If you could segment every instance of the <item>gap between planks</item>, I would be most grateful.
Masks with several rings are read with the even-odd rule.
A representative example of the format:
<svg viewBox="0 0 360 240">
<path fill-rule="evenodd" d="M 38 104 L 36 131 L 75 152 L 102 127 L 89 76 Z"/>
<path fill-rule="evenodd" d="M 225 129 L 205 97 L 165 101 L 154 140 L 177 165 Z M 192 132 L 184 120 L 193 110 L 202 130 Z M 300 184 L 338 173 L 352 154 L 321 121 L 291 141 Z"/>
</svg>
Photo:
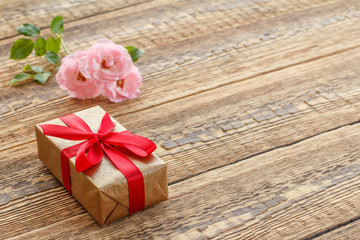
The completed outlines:
<svg viewBox="0 0 360 240">
<path fill-rule="evenodd" d="M 257 157 L 260 155 L 266 154 L 266 153 L 284 148 L 288 147 L 293 145 L 321 135 L 327 133 L 340 129 L 347 126 L 352 126 L 352 125 L 360 123 L 360 119 L 359 121 L 354 121 L 354 122 L 335 127 L 336 128 L 329 129 L 319 133 L 317 133 L 308 137 L 300 139 L 290 143 L 282 145 L 277 146 L 269 149 L 246 157 L 229 163 L 226 165 L 222 165 L 208 169 L 206 172 L 200 172 L 196 174 L 190 175 L 188 177 L 169 182 L 169 185 L 175 184 L 181 182 L 182 182 L 193 177 L 201 175 L 214 170 L 223 168 L 236 163 L 248 160 L 252 158 Z"/>
<path fill-rule="evenodd" d="M 321 232 L 308 239 L 325 240 L 357 240 L 359 239 L 360 227 L 360 217 L 355 217 L 357 218 L 352 218 L 352 219 L 339 225 L 339 227 L 335 229 L 328 229 L 331 231 L 325 231 Z"/>
<path fill-rule="evenodd" d="M 304 238 L 304 240 L 308 240 L 315 239 L 319 240 L 323 237 L 326 237 L 323 239 L 330 239 L 326 236 L 328 235 L 332 236 L 330 235 L 334 232 L 335 234 L 335 231 L 348 226 L 352 224 L 352 223 L 356 223 L 358 226 L 358 220 L 360 220 L 360 215 L 356 217 L 355 217 L 341 223 L 336 226 L 326 229 L 317 233 L 315 233 L 310 236 L 306 238 Z M 349 240 L 348 235 L 346 239 Z M 354 189 L 355 191 L 357 190 L 355 189 Z M 340 239 L 338 238 L 337 238 L 338 240 Z M 355 237 L 354 235 L 353 237 Z"/>
</svg>

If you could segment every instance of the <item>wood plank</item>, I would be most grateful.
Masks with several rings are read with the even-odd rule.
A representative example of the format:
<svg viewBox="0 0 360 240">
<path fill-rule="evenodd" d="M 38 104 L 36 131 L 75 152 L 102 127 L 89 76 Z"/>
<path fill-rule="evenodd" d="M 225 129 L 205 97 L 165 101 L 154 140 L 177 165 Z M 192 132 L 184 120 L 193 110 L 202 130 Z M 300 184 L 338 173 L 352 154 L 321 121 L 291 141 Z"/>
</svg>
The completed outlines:
<svg viewBox="0 0 360 240">
<path fill-rule="evenodd" d="M 285 146 L 320 133 L 359 121 L 359 82 L 357 74 L 359 55 L 358 11 L 355 4 L 346 7 L 342 1 L 315 1 L 297 11 L 272 15 L 270 10 L 276 7 L 273 1 L 265 12 L 265 20 L 253 24 L 247 22 L 237 25 L 235 35 L 230 25 L 224 29 L 211 28 L 208 32 L 195 34 L 171 41 L 158 39 L 146 49 L 148 53 L 141 65 L 145 71 L 144 93 L 140 99 L 116 107 L 104 100 L 76 101 L 64 96 L 53 81 L 49 91 L 45 90 L 42 98 L 38 96 L 39 87 L 31 84 L 29 88 L 8 93 L 8 88 L 1 89 L 2 109 L 11 109 L 2 113 L 0 126 L 10 131 L 0 136 L 1 142 L 0 202 L 11 227 L 17 233 L 26 233 L 35 228 L 43 228 L 72 217 L 82 220 L 86 214 L 39 162 L 36 156 L 33 129 L 24 127 L 59 115 L 60 111 L 75 111 L 98 103 L 134 132 L 154 139 L 160 147 L 158 152 L 169 164 L 170 182 L 175 183 L 203 173 L 211 169 L 218 168 L 279 147 Z M 64 204 L 55 204 L 56 217 L 47 210 L 55 200 L 46 201 L 53 198 L 64 200 Z M 205 50 L 199 52 L 192 50 L 199 41 Z M 195 30 L 185 27 L 175 37 Z M 225 24 L 229 19 L 225 14 L 218 23 Z M 155 56 L 167 56 L 170 49 L 172 56 L 168 58 Z M 68 204 L 74 212 L 65 210 Z M 218 69 L 223 66 L 217 73 L 208 69 Z M 147 17 L 153 11 L 150 6 Z M 287 6 L 296 6 L 291 1 Z M 14 125 L 9 129 L 9 122 Z M 349 36 L 345 41 L 343 35 Z M 203 24 L 210 28 L 211 24 Z M 134 30 L 134 36 L 139 34 Z M 327 37 L 334 34 L 333 38 Z"/>
<path fill-rule="evenodd" d="M 292 28 L 285 28 L 281 34 L 288 34 L 276 39 L 255 43 L 251 46 L 246 48 L 242 47 L 219 53 L 212 52 L 213 42 L 235 44 L 233 30 L 227 30 L 212 38 L 205 36 L 173 44 L 167 48 L 162 47 L 144 57 L 146 63 L 152 62 L 152 54 L 166 55 L 167 51 L 171 50 L 175 56 L 183 56 L 183 51 L 178 49 L 192 49 L 195 42 L 200 41 L 207 50 L 200 54 L 191 62 L 173 66 L 157 73 L 148 74 L 144 76 L 143 93 L 139 99 L 121 104 L 121 107 L 116 108 L 105 99 L 82 101 L 70 99 L 63 90 L 59 89 L 54 81 L 41 89 L 42 95 L 38 94 L 39 86 L 34 84 L 17 88 L 5 88 L 0 90 L 3 101 L 2 107 L 3 113 L 0 121 L 0 125 L 6 127 L 8 122 L 13 122 L 11 135 L 4 133 L 0 134 L 0 141 L 7 144 L 1 144 L 0 150 L 31 141 L 32 128 L 23 128 L 24 125 L 31 125 L 58 116 L 59 109 L 70 109 L 76 111 L 98 104 L 115 116 L 137 111 L 148 108 L 181 98 L 236 82 L 245 81 L 250 78 L 315 59 L 343 51 L 352 50 L 360 43 L 360 31 L 356 27 L 358 23 L 356 17 L 339 22 L 301 32 L 297 36 L 291 33 L 301 27 L 298 23 Z M 295 21 L 298 16 L 291 15 L 272 21 L 265 21 L 263 30 L 274 27 L 278 23 Z M 249 25 L 244 28 L 239 28 L 239 39 L 248 36 L 249 32 L 241 33 L 240 31 L 250 30 L 256 25 Z M 344 34 L 348 36 L 347 40 L 341 39 Z M 324 8 L 316 8 L 312 10 L 320 11 Z M 331 34 L 335 34 L 333 38 L 327 38 Z M 332 19 L 328 15 L 323 19 Z M 168 60 L 162 59 L 164 64 Z M 207 69 L 219 69 L 210 71 Z M 222 66 L 221 70 L 217 66 Z"/>
<path fill-rule="evenodd" d="M 9 2 L 3 1 L 0 2 L 0 39 L 7 38 L 18 34 L 15 28 L 22 24 L 27 23 L 31 23 L 36 25 L 41 28 L 49 27 L 51 21 L 54 16 L 60 15 L 64 17 L 66 22 L 70 22 L 85 18 L 90 16 L 107 13 L 116 10 L 140 4 L 148 1 L 144 0 L 110 1 L 111 0 L 93 1 L 86 1 L 85 3 L 82 1 L 56 1 L 56 4 L 49 4 L 47 1 L 37 0 L 28 1 L 24 0 L 13 0 L 10 5 Z"/>
<path fill-rule="evenodd" d="M 295 144 L 277 149 L 240 162 L 211 171 L 170 186 L 170 200 L 103 227 L 96 224 L 87 213 L 76 214 L 72 217 L 60 219 L 55 223 L 15 237 L 14 239 L 43 238 L 116 238 L 120 236 L 127 239 L 158 238 L 184 239 L 225 238 L 294 239 L 305 238 L 315 233 L 335 226 L 346 220 L 360 215 L 360 192 L 355 190 L 360 183 L 360 134 L 360 123 L 327 132 Z M 23 219 L 19 216 L 26 216 L 37 209 L 26 208 L 6 217 L 10 218 L 2 222 L 2 229 L 17 229 L 8 223 L 18 219 L 16 226 L 21 227 Z M 48 211 L 40 206 L 44 210 L 35 216 L 43 220 Z M 58 198 L 48 198 L 47 204 L 57 204 Z M 17 233 L 8 231 L 7 236 L 13 236 Z M 8 208 L 12 207 L 16 208 L 18 203 L 12 203 Z M 59 209 L 55 208 L 51 213 L 56 214 Z"/>
<path fill-rule="evenodd" d="M 229 85 L 186 98 L 160 105 L 153 108 L 115 118 L 135 133 L 149 137 L 157 142 L 159 148 L 157 152 L 169 165 L 169 182 L 174 183 L 219 167 L 227 165 L 273 149 L 278 148 L 344 125 L 359 121 L 360 84 L 357 73 L 360 55 L 354 50 L 352 55 L 345 52 L 256 77 L 247 81 Z M 35 141 L 0 152 L 1 170 L 0 168 L 1 203 L 3 207 L 11 206 L 16 212 L 18 200 L 24 206 L 30 205 L 28 198 L 35 194 L 48 193 L 49 189 L 63 189 L 37 158 Z M 25 216 L 22 221 L 36 222 L 36 227 L 43 227 L 60 219 L 47 216 L 47 222 L 32 219 L 34 214 L 29 213 L 30 219 Z M 19 234 L 30 230 L 23 227 L 24 222 L 12 223 L 16 224 Z M 69 199 L 68 192 L 59 190 L 58 199 Z M 40 211 L 36 207 L 33 211 Z"/>
<path fill-rule="evenodd" d="M 316 118 L 319 113 L 315 112 L 311 114 L 311 110 L 325 111 L 323 107 L 328 110 L 345 105 L 350 101 L 355 102 L 359 88 L 355 70 L 357 66 L 352 64 L 357 62 L 357 56 L 344 53 L 338 56 L 320 60 L 290 69 L 257 78 L 250 83 L 239 83 L 235 85 L 231 85 L 178 101 L 136 113 L 121 116 L 117 119 L 134 132 L 150 137 L 160 145 L 159 155 L 180 154 L 179 149 L 190 150 L 193 146 L 200 147 L 207 146 L 208 142 L 213 139 L 218 140 L 228 132 L 232 135 L 237 132 L 252 128 L 256 130 L 269 122 L 280 121 L 287 117 L 307 114 Z M 345 117 L 345 121 L 338 124 L 345 124 L 356 120 L 358 115 L 354 114 Z M 336 127 L 332 122 L 323 125 L 322 120 L 318 124 L 325 127 L 324 129 Z M 319 64 L 319 68 L 304 74 L 307 69 L 314 64 Z M 325 67 L 328 61 L 336 63 L 338 67 Z M 275 89 L 272 93 L 267 92 L 271 87 L 281 86 L 285 89 Z M 355 104 L 353 110 L 344 108 L 342 114 L 349 115 L 347 111 L 356 111 Z M 29 138 L 34 138 L 32 128 L 25 128 L 29 133 Z M 272 105 L 262 106 L 269 101 L 278 101 Z M 328 76 L 337 76 L 337 80 L 329 81 Z M 178 126 L 179 118 L 183 119 L 183 125 Z M 256 86 L 257 82 L 267 82 L 267 84 Z M 298 96 L 293 96 L 289 99 L 286 97 L 297 92 Z M 314 76 L 317 76 L 318 80 L 314 82 Z M 326 115 L 335 115 L 330 111 Z M 9 156 L 9 152 L 4 152 L 5 156 Z M 299 78 L 304 80 L 297 84 Z M 10 151 L 20 151 L 17 147 L 15 149 Z M 203 109 L 203 113 L 196 109 Z M 298 71 L 302 74 L 293 74 Z M 347 93 L 348 89 L 354 92 Z M 291 118 L 286 121 L 295 121 Z M 254 106 L 255 101 L 258 105 Z M 221 113 L 222 117 L 217 116 Z M 24 137 L 25 133 L 20 135 Z M 7 161 L 11 162 L 16 159 Z M 210 103 L 207 99 L 211 99 Z M 21 133 L 20 129 L 17 133 Z"/>
<path fill-rule="evenodd" d="M 343 226 L 341 225 L 337 228 L 332 231 L 327 232 L 322 234 L 314 239 L 319 240 L 355 240 L 359 239 L 360 231 L 360 221 L 358 216 L 357 218 L 353 219 L 352 219 Z"/>
<path fill-rule="evenodd" d="M 253 23 L 259 22 L 255 27 L 243 29 L 239 36 L 227 44 L 221 44 L 225 41 L 220 42 L 212 41 L 212 48 L 199 51 L 199 49 L 183 49 L 182 54 L 178 59 L 167 59 L 169 54 L 152 56 L 152 65 L 142 69 L 146 73 L 162 70 L 168 65 L 172 65 L 176 62 L 181 63 L 187 60 L 204 57 L 201 53 L 205 50 L 219 53 L 225 49 L 241 46 L 245 44 L 248 46 L 272 39 L 277 38 L 278 29 L 268 24 L 266 30 L 261 28 L 261 20 L 268 19 L 291 14 L 295 7 L 291 1 L 277 2 L 264 2 L 259 5 L 262 11 L 258 12 L 246 4 L 245 5 L 235 1 L 232 6 L 223 1 L 219 2 L 201 3 L 197 1 L 188 1 L 169 3 L 158 1 L 148 4 L 112 12 L 102 16 L 97 16 L 74 22 L 66 26 L 66 39 L 70 50 L 74 51 L 88 48 L 95 41 L 105 36 L 125 45 L 132 44 L 147 50 L 156 47 L 163 47 L 171 43 L 206 35 L 214 35 L 218 32 Z M 333 0 L 324 2 L 310 1 L 304 1 L 301 8 L 295 14 L 302 19 L 312 20 L 317 26 L 312 26 L 308 23 L 300 28 L 299 32 L 335 23 L 339 21 L 336 17 L 343 15 L 353 18 L 352 12 L 358 10 L 345 6 L 343 2 Z M 18 61 L 18 64 L 8 58 L 10 44 L 17 38 L 0 41 L 0 59 L 3 63 L 0 68 L 0 73 L 5 77 L 0 79 L 1 87 L 7 87 L 12 75 L 9 70 L 16 72 L 24 65 L 25 61 Z M 278 28 L 291 23 L 300 27 L 295 18 L 288 15 L 287 21 L 277 21 Z M 249 33 L 257 33 L 249 39 L 244 39 L 244 31 L 252 29 Z M 288 26 L 293 34 L 297 32 L 292 26 Z M 31 62 L 38 62 L 34 57 Z M 196 46 L 201 41 L 195 41 Z M 327 11 L 321 10 L 324 6 Z M 312 9 L 308 14 L 306 11 Z M 283 5 L 280 9 L 279 4 Z M 247 16 L 244 20 L 243 15 Z M 166 14 L 162 13 L 166 10 Z"/>
<path fill-rule="evenodd" d="M 229 161 L 237 161 L 229 149 L 236 149 L 242 156 L 247 157 L 260 152 L 283 144 L 287 144 L 323 131 L 359 120 L 357 99 L 359 98 L 359 82 L 356 76 L 358 57 L 355 53 L 351 55 L 344 53 L 255 78 L 246 82 L 241 82 L 215 89 L 211 91 L 135 113 L 117 117 L 117 119 L 133 132 L 149 137 L 157 142 L 159 146 L 158 153 L 171 161 L 183 155 L 189 169 L 185 168 L 181 176 L 172 172 L 170 182 L 176 181 L 187 176 L 185 172 L 195 174 L 226 163 L 219 160 L 225 157 Z M 226 139 L 231 139 L 228 146 L 217 153 L 218 160 L 203 169 L 195 162 L 206 162 L 205 159 L 192 158 L 196 151 L 212 154 L 211 148 Z M 15 161 L 22 162 L 24 158 L 18 153 L 24 145 L 20 143 L 17 147 L 4 152 L 2 157 L 4 164 L 11 164 Z M 29 137 L 34 142 L 33 129 L 31 127 L 17 130 L 16 134 L 23 138 L 28 130 Z M 277 137 L 271 136 L 273 122 L 278 123 L 275 127 L 281 134 L 284 140 L 278 142 Z M 35 152 L 30 146 L 28 151 L 33 153 L 23 157 L 28 161 L 32 159 L 37 162 Z M 12 172 L 4 171 L 3 176 L 12 180 L 14 176 L 23 177 Z M 262 141 L 261 148 L 253 149 L 251 141 Z M 247 147 L 233 146 L 237 141 L 243 141 Z M 261 131 L 265 139 L 253 139 Z M 338 67 L 328 66 L 328 62 L 334 63 Z M 307 124 L 312 124 L 313 130 L 309 129 Z M 12 167 L 13 171 L 18 171 L 17 167 Z M 342 116 L 340 121 L 334 120 Z M 246 134 L 238 139 L 240 134 Z M 198 169 L 192 168 L 198 165 Z"/>
</svg>

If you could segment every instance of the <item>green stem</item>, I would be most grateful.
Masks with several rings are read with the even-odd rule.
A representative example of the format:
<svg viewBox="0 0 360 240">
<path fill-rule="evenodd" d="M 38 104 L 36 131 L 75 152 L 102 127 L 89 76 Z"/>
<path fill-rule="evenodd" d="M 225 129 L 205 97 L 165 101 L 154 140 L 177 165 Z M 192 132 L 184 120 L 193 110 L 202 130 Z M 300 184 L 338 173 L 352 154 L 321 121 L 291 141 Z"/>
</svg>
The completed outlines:
<svg viewBox="0 0 360 240">
<path fill-rule="evenodd" d="M 61 38 L 61 44 L 66 53 L 66 54 L 70 55 L 71 53 L 68 49 L 65 43 L 62 38 L 61 36 L 60 40 Z"/>
</svg>

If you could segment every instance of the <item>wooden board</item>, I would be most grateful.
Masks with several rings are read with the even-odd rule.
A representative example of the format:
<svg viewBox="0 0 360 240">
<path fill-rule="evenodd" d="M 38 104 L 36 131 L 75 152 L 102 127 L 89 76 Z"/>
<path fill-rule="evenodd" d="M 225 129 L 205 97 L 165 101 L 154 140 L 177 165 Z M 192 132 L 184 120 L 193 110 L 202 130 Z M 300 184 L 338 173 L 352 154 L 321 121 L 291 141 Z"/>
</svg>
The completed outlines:
<svg viewBox="0 0 360 240">
<path fill-rule="evenodd" d="M 344 218 L 352 218 L 360 214 L 360 192 L 356 190 L 360 182 L 360 154 L 359 137 L 360 123 L 321 134 L 292 145 L 284 147 L 203 174 L 172 185 L 169 190 L 171 196 L 169 200 L 107 226 L 102 227 L 95 223 L 87 213 L 66 212 L 72 216 L 18 237 L 18 239 L 27 239 L 40 236 L 57 239 L 63 237 L 84 238 L 101 238 L 105 236 L 110 238 L 139 239 L 153 237 L 177 239 L 220 238 L 240 238 L 283 239 L 312 237 L 312 233 L 334 227 Z M 63 189 L 57 188 L 48 192 L 47 196 L 38 196 L 36 204 L 53 204 L 58 212 L 63 207 L 77 205 Z M 36 212 L 29 209 L 18 210 L 18 219 L 21 223 L 21 217 L 30 215 L 38 217 L 36 223 L 55 214 L 48 211 Z M 62 193 L 64 202 L 60 203 L 57 196 Z M 8 207 L 19 208 L 16 203 Z"/>
<path fill-rule="evenodd" d="M 350 62 L 358 62 L 350 55 L 344 53 L 320 60 L 319 66 L 324 66 L 329 61 L 337 62 L 337 66 L 343 70 L 340 74 L 336 68 L 323 68 L 317 72 L 313 70 L 312 74 L 302 73 L 304 69 L 308 69 L 313 63 L 304 64 L 291 69 L 285 69 L 265 76 L 259 77 L 245 83 L 238 83 L 241 87 L 233 85 L 210 91 L 188 98 L 172 102 L 139 112 L 123 115 L 116 119 L 121 122 L 129 129 L 136 133 L 149 137 L 159 144 L 158 154 L 169 163 L 169 181 L 173 182 L 250 156 L 312 136 L 327 130 L 336 128 L 343 125 L 359 121 L 359 82 L 350 80 L 354 73 L 345 69 Z M 19 181 L 18 177 L 23 178 L 23 173 L 17 174 L 20 169 L 24 158 L 37 162 L 36 152 L 24 152 L 22 156 L 18 154 L 14 155 L 10 152 L 18 152 L 25 145 L 21 145 L 2 152 L 12 157 L 7 157 L 3 164 L 11 169 L 5 167 L 3 171 L 4 180 Z M 37 166 L 26 168 L 29 176 L 36 176 L 38 170 Z M 26 188 L 28 184 L 23 184 L 9 190 L 8 195 Z M 336 80 L 327 81 L 328 74 L 333 75 L 339 74 Z M 263 82 L 267 79 L 274 79 L 259 87 L 255 82 Z M 272 85 L 284 87 L 268 91 L 267 87 Z M 32 185 L 43 179 L 32 177 Z M 206 103 L 210 103 L 201 111 L 195 110 Z M 255 100 L 258 105 L 247 108 Z M 313 80 L 313 74 L 317 74 L 318 80 Z M 197 99 L 203 99 L 196 104 L 192 103 Z M 178 168 L 178 163 L 182 161 L 182 167 Z M 209 163 L 209 157 L 216 158 Z M 321 77 L 321 72 L 325 72 L 325 77 Z M 29 139 L 33 133 L 29 129 Z M 18 162 L 17 167 L 13 166 L 14 162 Z M 317 88 L 318 93 L 311 90 Z M 29 146 L 34 146 L 33 140 Z M 304 81 L 295 81 L 300 78 Z M 252 147 L 255 142 L 257 147 Z M 274 101 L 271 105 L 269 100 Z"/>
<path fill-rule="evenodd" d="M 178 239 L 212 237 L 293 238 L 314 237 L 336 228 L 359 216 L 356 204 L 356 192 L 345 202 L 340 195 L 336 200 L 335 219 L 326 215 L 335 204 L 331 198 L 337 191 L 344 192 L 354 185 L 325 180 L 319 180 L 323 175 L 332 177 L 340 169 L 348 173 L 358 159 L 359 149 L 353 145 L 358 139 L 356 133 L 360 119 L 360 87 L 359 72 L 360 58 L 359 3 L 355 1 L 326 0 L 310 1 L 135 1 L 123 2 L 114 8 L 111 2 L 97 9 L 98 2 L 89 3 L 88 10 L 80 11 L 81 4 L 62 1 L 58 8 L 43 12 L 42 18 L 50 19 L 53 14 L 69 12 L 65 17 L 66 39 L 72 51 L 85 49 L 97 40 L 106 37 L 124 45 L 132 44 L 144 49 L 146 53 L 138 65 L 143 75 L 142 95 L 138 99 L 118 104 L 111 104 L 104 98 L 82 101 L 69 98 L 66 93 L 58 88 L 54 78 L 44 86 L 29 84 L 15 88 L 7 87 L 11 77 L 23 67 L 24 61 L 17 62 L 7 59 L 10 45 L 16 38 L 13 25 L 32 20 L 44 27 L 42 31 L 48 31 L 44 22 L 31 16 L 26 17 L 25 5 L 17 0 L 12 7 L 0 11 L 25 12 L 17 19 L 9 19 L 0 38 L 0 128 L 0 178 L 0 232 L 5 237 L 27 238 L 34 237 L 46 238 L 50 228 L 54 238 L 69 236 L 70 232 L 76 237 L 97 236 L 146 238 L 150 236 L 166 238 L 170 236 Z M 40 122 L 95 105 L 100 105 L 132 132 L 149 137 L 158 144 L 157 152 L 169 165 L 170 200 L 101 229 L 72 197 L 63 188 L 37 159 L 33 125 Z M 314 181 L 320 181 L 327 191 L 320 190 Z M 39 9 L 47 8 L 46 4 L 39 2 Z M 214 192 L 214 198 L 207 198 L 209 192 Z M 309 156 L 301 163 L 300 156 Z M 276 167 L 283 169 L 284 173 L 277 172 Z M 310 172 L 309 178 L 300 180 Z M 337 144 L 344 146 L 336 151 Z M 296 224 L 289 219 L 299 219 Z M 33 57 L 30 62 L 39 61 Z M 138 232 L 133 229 L 140 225 Z M 270 217 L 263 212 L 271 212 Z"/>
<path fill-rule="evenodd" d="M 69 112 L 79 110 L 95 104 L 99 104 L 115 116 L 147 108 L 201 92 L 220 87 L 224 85 L 246 80 L 250 78 L 306 62 L 312 59 L 327 56 L 340 51 L 350 51 L 357 47 L 360 31 L 353 30 L 358 20 L 353 18 L 346 22 L 323 26 L 326 29 L 304 31 L 290 37 L 275 39 L 256 44 L 252 47 L 234 49 L 230 52 L 225 51 L 220 54 L 215 54 L 211 57 L 206 56 L 207 52 L 200 56 L 206 58 L 202 61 L 193 61 L 174 69 L 170 67 L 169 71 L 163 73 L 159 76 L 152 74 L 144 75 L 145 81 L 142 95 L 137 102 L 133 101 L 125 103 L 123 107 L 114 108 L 104 99 L 94 102 L 89 101 L 85 102 L 75 101 L 67 97 L 65 92 L 59 89 L 54 81 L 47 85 L 42 94 L 38 95 L 38 85 L 24 86 L 17 88 L 4 87 L 0 92 L 4 100 L 2 105 L 3 113 L 0 125 L 5 126 L 8 120 L 18 124 L 14 126 L 14 132 L 19 132 L 24 124 L 31 125 L 58 116 L 58 111 L 53 107 L 59 103 L 65 108 L 69 108 Z M 12 143 L 17 145 L 29 141 L 28 134 L 23 134 L 7 137 L 2 135 L 0 139 L 5 143 L 4 147 L 10 147 Z M 224 41 L 225 36 L 230 42 L 233 37 L 233 30 L 229 29 L 225 35 L 221 34 L 215 42 L 219 40 Z M 345 42 L 341 40 L 344 31 L 351 32 L 351 41 Z M 213 70 L 209 72 L 208 69 L 214 69 L 225 60 L 226 65 L 217 71 Z M 211 53 L 212 39 L 204 43 Z M 182 44 L 182 48 L 192 48 L 194 42 L 192 41 L 186 45 Z M 335 31 L 341 31 L 329 40 L 327 36 Z M 295 30 L 289 27 L 285 29 L 289 34 Z M 176 45 L 172 48 L 175 52 L 180 48 Z M 334 11 L 341 5 L 328 9 Z M 269 22 L 268 27 L 272 26 L 276 23 Z M 314 12 L 323 9 L 323 8 L 315 8 Z M 145 56 L 145 61 L 153 61 Z M 293 21 L 297 21 L 296 17 L 291 16 Z M 234 39 L 242 39 L 240 35 Z M 203 39 L 196 39 L 195 41 L 203 41 Z M 290 46 L 284 49 L 280 46 Z M 290 21 L 286 17 L 283 21 Z M 337 35 L 339 40 L 334 39 Z M 349 30 L 345 31 L 348 26 Z M 165 57 L 164 61 L 168 61 Z"/>
<path fill-rule="evenodd" d="M 85 6 L 83 1 L 57 1 L 56 3 L 50 4 L 47 2 L 39 0 L 34 0 L 30 1 L 12 1 L 10 5 L 9 2 L 5 1 L 0 2 L 0 39 L 2 39 L 17 35 L 16 27 L 17 27 L 24 23 L 31 23 L 36 25 L 42 29 L 48 27 L 51 21 L 52 17 L 60 15 L 66 19 L 66 22 L 76 21 L 94 15 L 104 14 L 119 9 L 125 8 L 146 2 L 149 2 L 145 0 L 109 1 L 111 0 L 93 1 L 86 1 Z"/>
</svg>

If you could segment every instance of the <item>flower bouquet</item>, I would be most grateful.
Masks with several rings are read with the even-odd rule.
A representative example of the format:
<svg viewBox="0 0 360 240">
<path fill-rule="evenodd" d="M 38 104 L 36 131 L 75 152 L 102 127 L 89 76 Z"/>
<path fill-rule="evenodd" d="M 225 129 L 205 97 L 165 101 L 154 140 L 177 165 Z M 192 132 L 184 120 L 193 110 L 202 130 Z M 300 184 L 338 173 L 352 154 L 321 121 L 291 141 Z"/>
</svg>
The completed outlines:
<svg viewBox="0 0 360 240">
<path fill-rule="evenodd" d="M 82 99 L 92 98 L 101 95 L 106 96 L 111 102 L 121 102 L 128 99 L 133 99 L 139 96 L 142 79 L 138 69 L 134 64 L 144 52 L 132 46 L 124 47 L 107 39 L 101 40 L 94 44 L 86 51 L 78 51 L 71 54 L 63 39 L 64 25 L 62 16 L 57 16 L 52 21 L 50 27 L 50 36 L 46 39 L 40 35 L 40 30 L 37 26 L 28 23 L 24 24 L 16 29 L 19 33 L 30 38 L 21 38 L 15 41 L 11 49 L 10 59 L 23 59 L 27 57 L 34 51 L 36 57 L 40 57 L 44 56 L 47 61 L 56 66 L 58 71 L 55 77 L 61 89 L 67 90 L 70 97 Z M 16 74 L 10 85 L 14 86 L 34 80 L 44 85 L 51 75 L 49 71 L 44 72 L 42 67 L 38 66 L 30 66 L 28 63 L 24 68 L 22 73 Z M 61 59 L 59 53 L 62 46 L 67 55 Z"/>
</svg>

